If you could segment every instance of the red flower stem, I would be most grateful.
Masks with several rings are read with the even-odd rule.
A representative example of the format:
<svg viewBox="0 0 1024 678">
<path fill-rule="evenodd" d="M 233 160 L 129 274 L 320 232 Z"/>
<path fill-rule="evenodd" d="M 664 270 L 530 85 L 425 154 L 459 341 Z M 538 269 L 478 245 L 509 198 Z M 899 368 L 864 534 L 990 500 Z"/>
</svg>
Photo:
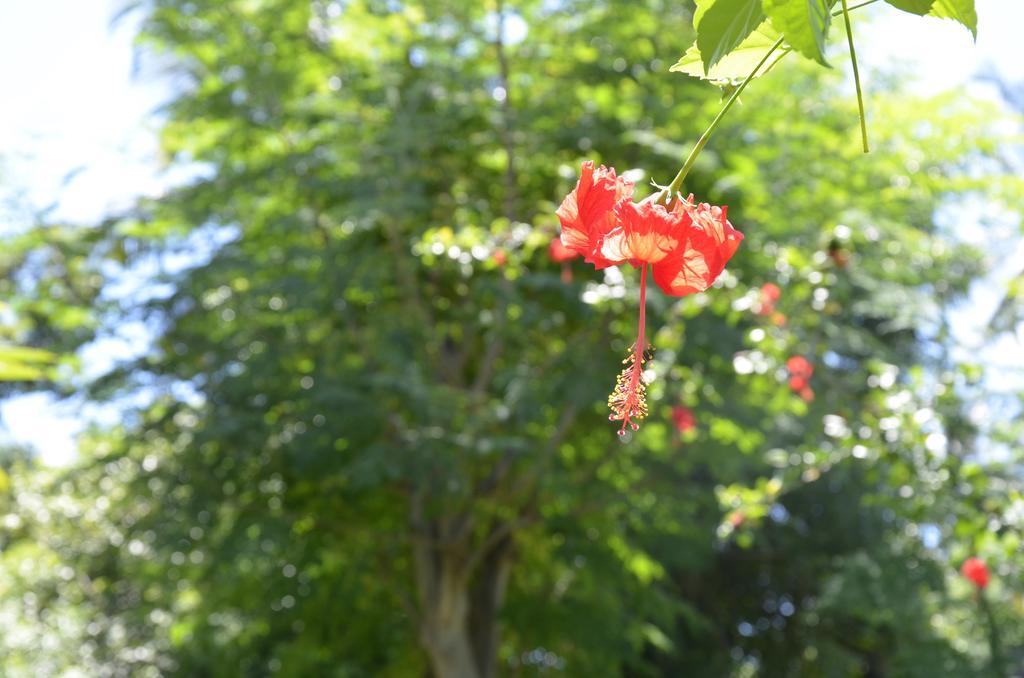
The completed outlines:
<svg viewBox="0 0 1024 678">
<path fill-rule="evenodd" d="M 638 337 L 635 349 L 636 365 L 642 365 L 646 342 L 645 341 L 645 321 L 646 299 L 646 284 L 648 269 L 648 265 L 644 263 L 641 275 L 640 286 L 639 316 Z"/>
<path fill-rule="evenodd" d="M 640 284 L 639 316 L 638 333 L 634 349 L 634 362 L 628 390 L 629 398 L 626 403 L 625 412 L 620 431 L 621 435 L 631 421 L 630 415 L 636 404 L 638 387 L 643 371 L 643 362 L 646 344 L 645 337 L 646 293 L 646 285 L 648 266 L 645 262 L 642 269 Z"/>
</svg>

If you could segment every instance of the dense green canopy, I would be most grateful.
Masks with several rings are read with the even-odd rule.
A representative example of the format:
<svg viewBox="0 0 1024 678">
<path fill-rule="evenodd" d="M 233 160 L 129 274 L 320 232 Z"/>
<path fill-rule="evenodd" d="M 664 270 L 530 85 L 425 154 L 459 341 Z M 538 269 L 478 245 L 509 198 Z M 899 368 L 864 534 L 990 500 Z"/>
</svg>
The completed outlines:
<svg viewBox="0 0 1024 678">
<path fill-rule="evenodd" d="M 627 0 L 494 3 L 271 0 L 149 0 L 141 43 L 144 69 L 169 69 L 180 92 L 166 108 L 162 139 L 169 163 L 194 169 L 188 184 L 93 228 L 47 224 L 4 244 L 0 295 L 11 298 L 28 344 L 65 354 L 124 323 L 144 320 L 155 335 L 152 351 L 85 385 L 65 371 L 59 388 L 125 408 L 121 425 L 88 432 L 76 467 L 53 472 L 13 454 L 0 475 L 0 662 L 4 675 L 447 676 L 970 676 L 1023 662 L 1018 550 L 1024 513 L 1015 447 L 1003 465 L 979 453 L 1013 430 L 980 428 L 968 411 L 985 397 L 980 368 L 951 360 L 947 312 L 985 272 L 981 254 L 956 236 L 968 200 L 1004 201 L 1020 192 L 1003 167 L 997 113 L 957 92 L 922 100 L 878 76 L 870 99 L 872 154 L 861 154 L 856 105 L 840 75 L 791 55 L 747 90 L 687 179 L 686 189 L 728 209 L 745 241 L 714 289 L 681 299 L 649 293 L 651 416 L 631 440 L 619 441 L 604 403 L 635 330 L 637 271 L 551 262 L 547 247 L 558 231 L 554 210 L 587 158 L 634 172 L 640 194 L 668 181 L 721 104 L 715 87 L 667 70 L 693 42 L 687 3 Z M 994 580 L 981 596 L 955 571 L 969 554 L 986 558 Z M 785 363 L 795 355 L 811 362 L 813 395 L 793 392 Z M 693 411 L 695 430 L 673 427 L 673 406 Z M 768 305 L 762 285 L 777 284 L 781 298 Z"/>
</svg>

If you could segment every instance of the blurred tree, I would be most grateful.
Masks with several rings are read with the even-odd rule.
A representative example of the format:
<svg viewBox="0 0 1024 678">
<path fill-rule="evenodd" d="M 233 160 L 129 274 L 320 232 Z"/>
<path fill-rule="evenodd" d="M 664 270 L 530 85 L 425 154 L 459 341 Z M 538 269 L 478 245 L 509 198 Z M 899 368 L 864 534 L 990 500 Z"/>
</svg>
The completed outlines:
<svg viewBox="0 0 1024 678">
<path fill-rule="evenodd" d="M 948 359 L 944 312 L 981 272 L 981 258 L 936 223 L 936 209 L 968 193 L 985 195 L 999 143 L 990 111 L 957 95 L 919 101 L 892 88 L 872 96 L 872 155 L 855 145 L 857 114 L 833 75 L 785 63 L 749 90 L 688 178 L 688 189 L 723 204 L 747 239 L 715 290 L 682 300 L 651 295 L 653 417 L 630 443 L 620 445 L 603 404 L 633 328 L 634 291 L 618 271 L 576 265 L 569 284 L 548 254 L 557 203 L 588 156 L 665 182 L 719 102 L 705 87 L 666 70 L 690 43 L 690 15 L 683 3 L 619 1 L 518 3 L 151 0 L 141 44 L 177 76 L 181 93 L 167 106 L 162 141 L 170 162 L 195 168 L 196 180 L 74 240 L 32 234 L 10 247 L 7 288 L 40 345 L 65 351 L 90 341 L 99 327 L 144 317 L 157 336 L 152 353 L 123 365 L 86 387 L 95 400 L 137 398 L 121 425 L 83 438 L 81 464 L 57 478 L 25 469 L 3 498 L 7 505 L 0 613 L 24 621 L 26 632 L 0 637 L 0 657 L 12 675 L 77 669 L 90 675 L 495 676 L 559 671 L 568 675 L 980 675 L 988 666 L 982 625 L 959 624 L 955 616 L 973 608 L 967 588 L 945 585 L 960 560 L 984 544 L 990 522 L 1021 489 L 1012 475 L 973 460 L 977 430 L 964 411 L 978 376 Z M 799 354 L 814 368 L 809 383 L 792 390 L 786 360 Z M 145 280 L 144 292 L 119 299 L 110 290 L 125 279 Z M 1021 517 L 1002 516 L 1001 547 L 1016 535 Z M 675 405 L 691 408 L 694 426 L 671 427 Z M 761 289 L 767 282 L 780 290 L 768 310 Z M 1012 615 L 1007 592 L 995 615 Z M 999 571 L 1009 588 L 1017 564 Z"/>
</svg>

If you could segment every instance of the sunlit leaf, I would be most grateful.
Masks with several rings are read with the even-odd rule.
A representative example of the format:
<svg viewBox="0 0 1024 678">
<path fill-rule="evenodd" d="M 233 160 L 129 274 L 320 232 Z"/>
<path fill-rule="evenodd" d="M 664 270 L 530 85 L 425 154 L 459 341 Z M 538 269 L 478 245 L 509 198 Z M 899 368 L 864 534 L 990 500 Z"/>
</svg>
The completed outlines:
<svg viewBox="0 0 1024 678">
<path fill-rule="evenodd" d="M 725 56 L 705 74 L 700 50 L 696 43 L 690 47 L 680 60 L 670 68 L 671 71 L 683 73 L 711 81 L 717 84 L 737 84 L 748 76 L 778 40 L 780 36 L 766 20 L 735 49 Z M 789 50 L 778 49 L 758 72 L 758 77 L 769 71 Z"/>
<path fill-rule="evenodd" d="M 920 16 L 927 15 L 935 2 L 935 0 L 885 0 L 888 4 L 901 10 L 915 14 Z"/>
<path fill-rule="evenodd" d="M 828 0 L 764 0 L 764 9 L 774 28 L 784 35 L 787 43 L 798 52 L 822 64 L 827 65 L 824 53 L 826 41 L 831 20 L 830 8 L 833 3 Z"/>
<path fill-rule="evenodd" d="M 974 0 L 935 0 L 933 7 L 931 8 L 930 15 L 935 17 L 951 19 L 960 23 L 969 29 L 975 40 L 977 36 L 977 17 Z"/>
<path fill-rule="evenodd" d="M 701 13 L 695 16 L 695 27 L 697 31 L 696 44 L 701 54 L 705 72 L 743 42 L 765 19 L 760 0 L 707 0 L 701 4 Z"/>
<path fill-rule="evenodd" d="M 39 349 L 7 345 L 0 345 L 0 381 L 29 381 L 43 378 L 45 368 L 51 364 L 55 358 L 52 353 Z"/>
</svg>

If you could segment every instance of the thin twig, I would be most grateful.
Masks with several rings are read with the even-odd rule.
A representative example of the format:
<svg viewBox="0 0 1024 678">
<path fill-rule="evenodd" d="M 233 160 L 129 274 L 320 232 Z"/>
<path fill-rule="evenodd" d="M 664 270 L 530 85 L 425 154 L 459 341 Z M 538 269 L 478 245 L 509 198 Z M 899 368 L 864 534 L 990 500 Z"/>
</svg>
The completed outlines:
<svg viewBox="0 0 1024 678">
<path fill-rule="evenodd" d="M 859 111 L 861 133 L 863 152 L 868 154 L 869 150 L 864 103 L 858 67 L 851 24 L 849 16 L 849 9 L 847 5 L 847 0 L 842 0 L 842 9 L 848 41 L 851 58 Z"/>
</svg>

